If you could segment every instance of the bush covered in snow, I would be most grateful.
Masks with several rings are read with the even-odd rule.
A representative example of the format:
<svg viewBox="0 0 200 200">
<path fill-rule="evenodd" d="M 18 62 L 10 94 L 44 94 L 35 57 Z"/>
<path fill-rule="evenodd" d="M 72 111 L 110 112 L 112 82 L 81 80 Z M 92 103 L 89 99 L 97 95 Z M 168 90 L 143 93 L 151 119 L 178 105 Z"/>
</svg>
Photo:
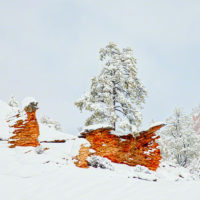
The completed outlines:
<svg viewBox="0 0 200 200">
<path fill-rule="evenodd" d="M 174 114 L 166 120 L 166 127 L 165 127 L 159 132 L 161 137 L 160 141 L 159 141 L 161 148 L 161 152 L 163 159 L 163 160 L 172 162 L 181 166 L 186 167 L 190 165 L 194 159 L 198 158 L 200 154 L 199 151 L 200 138 L 199 138 L 198 134 L 194 131 L 193 126 L 192 119 L 190 115 L 185 115 L 181 109 L 175 109 Z"/>
<path fill-rule="evenodd" d="M 43 116 L 40 121 L 41 123 L 49 127 L 50 128 L 54 128 L 56 130 L 61 131 L 62 129 L 61 128 L 61 124 L 59 122 L 52 119 L 46 116 Z"/>
<path fill-rule="evenodd" d="M 89 157 L 87 160 L 89 164 L 89 166 L 91 166 L 95 168 L 100 168 L 105 169 L 114 170 L 112 163 L 109 159 L 103 157 L 92 155 L 94 156 Z"/>
<path fill-rule="evenodd" d="M 40 145 L 36 147 L 35 150 L 37 154 L 42 154 L 44 151 L 44 147 L 43 149 L 42 145 Z"/>
</svg>

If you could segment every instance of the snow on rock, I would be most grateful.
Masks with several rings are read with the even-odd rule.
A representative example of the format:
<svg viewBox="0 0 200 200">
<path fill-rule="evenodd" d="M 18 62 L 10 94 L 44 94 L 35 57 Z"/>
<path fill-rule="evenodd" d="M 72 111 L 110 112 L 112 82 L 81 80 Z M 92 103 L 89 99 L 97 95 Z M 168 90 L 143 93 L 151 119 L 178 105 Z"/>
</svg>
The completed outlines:
<svg viewBox="0 0 200 200">
<path fill-rule="evenodd" d="M 132 128 L 133 132 L 130 133 L 118 130 L 113 130 L 113 127 L 111 125 L 102 123 L 103 124 L 97 124 L 83 127 L 82 131 L 80 133 L 81 135 L 85 133 L 90 133 L 88 132 L 94 131 L 100 129 L 110 129 L 111 131 L 110 133 L 117 136 L 123 136 L 131 134 L 135 136 L 136 137 L 140 135 L 136 126 L 132 126 Z M 166 125 L 166 122 L 155 122 L 153 123 L 148 127 L 140 131 L 140 132 L 147 131 L 152 128 L 158 126 L 163 125 L 161 126 Z"/>
<path fill-rule="evenodd" d="M 117 136 L 123 136 L 131 134 L 129 133 L 125 133 L 119 130 L 115 131 L 116 130 L 111 130 L 111 132 L 110 133 Z"/>
<path fill-rule="evenodd" d="M 112 129 L 114 128 L 110 125 L 108 124 L 94 124 L 96 125 L 92 125 L 83 127 L 83 131 L 82 129 L 81 134 L 84 133 L 90 132 L 94 130 L 101 129 Z"/>
<path fill-rule="evenodd" d="M 32 97 L 27 97 L 23 99 L 21 105 L 23 110 L 25 108 L 32 103 L 38 104 L 36 103 L 39 103 Z"/>
<path fill-rule="evenodd" d="M 140 131 L 146 131 L 152 128 L 153 127 L 160 126 L 161 125 L 165 126 L 166 124 L 166 122 L 160 121 L 158 122 L 154 122 L 149 125 L 151 126 L 146 127 L 142 130 Z"/>
<path fill-rule="evenodd" d="M 76 138 L 73 143 L 73 146 L 71 150 L 71 154 L 72 156 L 76 156 L 79 155 L 79 152 L 81 148 L 81 146 L 83 146 L 87 148 L 89 148 L 91 146 L 89 142 L 85 139 L 81 138 Z"/>
<path fill-rule="evenodd" d="M 91 125 L 83 127 L 82 131 L 80 133 L 81 135 L 87 133 L 91 132 L 92 131 L 103 129 L 108 129 L 112 131 L 110 133 L 115 135 L 117 136 L 121 136 L 131 134 L 129 133 L 124 133 L 124 132 L 119 130 L 117 131 L 113 130 L 113 127 L 111 125 L 107 124 L 94 124 L 96 125 Z"/>
</svg>

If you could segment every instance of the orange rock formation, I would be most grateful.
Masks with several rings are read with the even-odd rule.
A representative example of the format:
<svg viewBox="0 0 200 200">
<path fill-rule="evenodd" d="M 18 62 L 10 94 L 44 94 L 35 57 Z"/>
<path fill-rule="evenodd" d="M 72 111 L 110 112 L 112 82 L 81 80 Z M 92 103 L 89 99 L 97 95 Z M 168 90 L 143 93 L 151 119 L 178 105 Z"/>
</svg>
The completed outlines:
<svg viewBox="0 0 200 200">
<path fill-rule="evenodd" d="M 89 151 L 90 147 L 86 147 L 82 144 L 79 151 L 79 155 L 77 156 L 76 157 L 77 161 L 75 162 L 73 163 L 75 163 L 77 167 L 86 168 L 90 167 L 88 165 L 87 159 L 90 154 Z"/>
<path fill-rule="evenodd" d="M 13 135 L 14 136 L 11 136 L 8 142 L 10 144 L 12 144 L 8 147 L 13 148 L 17 146 L 31 146 L 35 147 L 39 145 L 38 139 L 39 135 L 39 126 L 36 117 L 37 104 L 33 103 L 30 103 L 25 109 L 26 114 L 27 118 L 24 120 L 20 119 L 20 114 L 19 114 L 14 117 L 19 118 L 19 120 L 17 120 L 15 124 L 10 126 L 12 128 L 14 128 Z"/>
<path fill-rule="evenodd" d="M 81 137 L 83 137 L 89 141 L 91 145 L 90 148 L 96 151 L 95 153 L 89 153 L 89 148 L 82 146 L 77 157 L 78 161 L 75 164 L 79 167 L 87 168 L 88 166 L 86 158 L 91 155 L 96 155 L 110 159 L 112 162 L 130 165 L 131 166 L 141 165 L 155 171 L 159 166 L 161 157 L 160 150 L 157 148 L 159 144 L 155 141 L 160 137 L 156 136 L 155 132 L 165 125 L 161 124 L 162 125 L 155 126 L 146 131 L 140 132 L 139 136 L 134 138 L 132 134 L 122 136 L 118 136 L 110 133 L 112 129 L 106 129 L 104 128 L 92 131 L 87 133 L 83 133 Z"/>
</svg>

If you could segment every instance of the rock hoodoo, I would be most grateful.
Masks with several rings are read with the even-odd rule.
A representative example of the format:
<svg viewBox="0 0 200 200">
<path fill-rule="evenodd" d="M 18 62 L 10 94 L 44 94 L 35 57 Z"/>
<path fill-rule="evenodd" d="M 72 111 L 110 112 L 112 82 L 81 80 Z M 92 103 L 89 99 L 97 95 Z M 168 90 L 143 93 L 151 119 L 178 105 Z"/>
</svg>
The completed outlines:
<svg viewBox="0 0 200 200">
<path fill-rule="evenodd" d="M 122 136 L 118 136 L 112 133 L 110 128 L 103 128 L 84 133 L 82 133 L 80 137 L 84 138 L 89 141 L 91 145 L 90 150 L 93 150 L 93 153 L 89 153 L 88 148 L 81 147 L 77 159 L 78 160 L 75 164 L 79 167 L 87 168 L 87 160 L 88 156 L 92 155 L 96 155 L 110 159 L 113 162 L 122 164 L 126 164 L 130 166 L 142 165 L 150 169 L 155 171 L 159 166 L 161 157 L 160 150 L 157 148 L 159 144 L 155 141 L 160 138 L 154 133 L 165 125 L 161 124 L 152 127 L 148 130 L 140 132 L 139 136 L 135 137 L 131 134 Z"/>
<path fill-rule="evenodd" d="M 25 100 L 22 106 L 24 110 L 21 112 L 18 110 L 16 115 L 10 119 L 8 121 L 10 127 L 12 131 L 13 136 L 10 137 L 8 143 L 10 144 L 12 144 L 8 147 L 13 148 L 17 146 L 32 146 L 34 147 L 39 146 L 38 138 L 39 136 L 39 126 L 36 117 L 36 112 L 38 108 L 37 104 L 38 104 L 35 100 L 28 98 L 30 99 L 25 99 Z"/>
</svg>

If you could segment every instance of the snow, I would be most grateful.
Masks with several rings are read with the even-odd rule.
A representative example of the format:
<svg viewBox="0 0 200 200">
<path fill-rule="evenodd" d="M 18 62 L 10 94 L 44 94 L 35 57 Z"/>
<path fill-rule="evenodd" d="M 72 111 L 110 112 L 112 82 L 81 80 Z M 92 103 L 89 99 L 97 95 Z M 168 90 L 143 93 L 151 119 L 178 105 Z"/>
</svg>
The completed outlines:
<svg viewBox="0 0 200 200">
<path fill-rule="evenodd" d="M 150 128 L 161 125 L 166 125 L 166 122 L 160 121 L 156 122 L 154 122 L 149 125 L 150 126 L 145 126 L 140 132 L 149 130 Z"/>
<path fill-rule="evenodd" d="M 74 157 L 79 154 L 80 145 L 91 146 L 87 140 L 61 132 L 40 123 L 40 141 L 51 141 L 57 139 L 65 139 L 67 143 L 42 143 L 42 145 L 36 148 L 30 147 L 24 147 L 8 148 L 8 141 L 0 141 L 0 187 L 1 199 L 12 200 L 42 200 L 46 199 L 51 200 L 65 200 L 69 199 L 78 200 L 108 200 L 118 200 L 122 199 L 129 200 L 135 199 L 148 200 L 153 200 L 157 199 L 166 200 L 186 200 L 190 199 L 195 200 L 199 200 L 200 196 L 200 183 L 198 177 L 190 173 L 188 169 L 167 163 L 162 162 L 159 169 L 155 172 L 151 171 L 146 168 L 141 166 L 131 167 L 127 165 L 113 163 L 105 158 L 92 159 L 92 162 L 100 162 L 100 166 L 95 164 L 96 168 L 82 169 L 75 166 L 74 161 Z M 16 108 L 12 108 L 0 100 L 0 139 L 9 139 L 9 127 L 6 121 L 10 114 L 16 112 Z M 89 151 L 94 154 L 94 149 Z M 105 169 L 101 169 L 102 163 Z M 95 129 L 100 127 L 89 127 Z"/>
<path fill-rule="evenodd" d="M 75 167 L 71 158 L 74 154 L 73 153 L 74 139 L 67 142 L 69 143 L 55 144 L 46 144 L 42 147 L 50 148 L 41 154 L 37 154 L 33 148 L 24 148 L 20 147 L 13 149 L 9 149 L 6 142 L 0 142 L 0 150 L 1 154 L 0 159 L 0 184 L 1 198 L 8 200 L 24 200 L 28 199 L 33 200 L 44 200 L 42 199 L 55 200 L 59 199 L 62 200 L 68 199 L 79 200 L 87 199 L 88 200 L 100 200 L 105 199 L 114 200 L 123 199 L 130 200 L 134 199 L 151 200 L 159 199 L 166 200 L 170 200 L 174 199 L 179 200 L 186 200 L 190 199 L 195 200 L 199 200 L 200 194 L 199 188 L 200 184 L 198 181 L 190 181 L 182 180 L 178 175 L 180 171 L 183 175 L 183 170 L 174 168 L 162 168 L 157 173 L 151 172 L 145 168 L 140 166 L 134 167 L 130 167 L 126 165 L 114 164 L 113 165 L 114 170 L 95 168 L 83 169 Z M 172 169 L 176 169 L 174 174 L 172 173 Z M 153 181 L 158 178 L 157 182 Z"/>
<path fill-rule="evenodd" d="M 112 130 L 110 133 L 117 136 L 122 136 L 127 135 L 132 133 L 124 133 L 124 132 L 119 130 L 117 131 Z"/>
<path fill-rule="evenodd" d="M 149 128 L 156 126 L 163 125 L 164 124 L 165 126 L 166 122 L 160 121 L 158 122 L 151 123 L 150 127 Z"/>
<path fill-rule="evenodd" d="M 91 132 L 89 131 L 97 130 L 103 128 L 108 129 L 113 129 L 113 127 L 111 125 L 103 123 L 99 123 L 101 124 L 97 124 L 83 127 L 83 131 L 82 129 L 81 134 L 84 133 Z M 131 134 L 130 132 L 126 132 L 118 130 L 117 131 L 113 130 L 111 130 L 111 132 L 110 133 L 118 136 L 122 136 L 126 135 Z M 164 122 L 156 122 L 154 123 L 153 123 L 148 127 L 145 129 L 141 131 L 144 131 L 149 130 L 151 128 L 155 126 L 160 126 L 158 125 L 167 124 Z M 134 125 L 132 129 L 134 131 L 132 132 L 136 137 L 138 132 L 138 131 L 136 127 Z M 135 134 L 134 132 L 135 130 Z"/>
<path fill-rule="evenodd" d="M 65 140 L 69 139 L 74 138 L 73 136 L 62 132 L 58 131 L 53 128 L 51 128 L 41 123 L 39 123 L 39 131 L 40 129 L 39 141 L 48 141 L 61 140 Z"/>
<path fill-rule="evenodd" d="M 108 129 L 113 129 L 113 127 L 111 125 L 107 124 L 94 124 L 96 125 L 92 125 L 83 127 L 83 131 L 82 129 L 81 133 L 85 133 L 95 130 L 103 128 Z"/>
<path fill-rule="evenodd" d="M 92 125 L 83 127 L 83 128 L 80 134 L 89 132 L 95 130 L 97 130 L 103 128 L 108 129 L 112 129 L 110 133 L 118 136 L 122 136 L 126 135 L 131 134 L 130 132 L 126 132 L 118 130 L 117 131 L 113 130 L 113 127 L 111 125 L 103 123 L 99 123 L 99 124 Z M 143 131 L 149 130 L 151 128 L 155 126 L 157 126 L 162 125 L 167 123 L 165 122 L 157 122 L 153 123 L 148 127 L 142 130 Z M 133 130 L 132 134 L 135 136 L 137 136 L 138 131 L 136 127 L 134 125 L 132 129 Z"/>
<path fill-rule="evenodd" d="M 108 124 L 103 123 L 101 124 L 97 124 L 83 127 L 83 129 L 80 134 L 85 133 L 92 132 L 90 131 L 101 129 L 111 129 L 111 132 L 110 133 L 118 136 L 122 136 L 130 134 L 131 133 L 126 133 L 123 131 L 117 130 L 119 131 L 114 131 L 112 126 Z"/>
</svg>

